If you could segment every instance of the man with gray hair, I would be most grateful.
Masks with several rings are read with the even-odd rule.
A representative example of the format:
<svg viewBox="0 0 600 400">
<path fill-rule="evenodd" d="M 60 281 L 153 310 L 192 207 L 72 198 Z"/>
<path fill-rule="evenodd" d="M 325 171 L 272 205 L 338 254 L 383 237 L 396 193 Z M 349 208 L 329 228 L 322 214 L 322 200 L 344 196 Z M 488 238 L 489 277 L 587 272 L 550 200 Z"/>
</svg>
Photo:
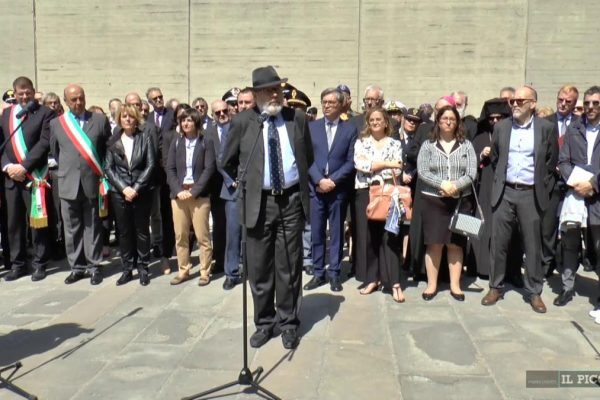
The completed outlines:
<svg viewBox="0 0 600 400">
<path fill-rule="evenodd" d="M 463 91 L 455 91 L 450 94 L 455 99 L 455 106 L 460 116 L 464 126 L 467 131 L 468 135 L 468 139 L 471 140 L 476 136 L 477 132 L 477 121 L 474 117 L 470 115 L 466 115 L 466 109 L 468 105 L 468 98 L 467 94 Z"/>
<path fill-rule="evenodd" d="M 325 269 L 326 239 L 326 228 L 329 221 L 330 244 L 328 276 L 331 290 L 337 292 L 342 290 L 340 275 L 343 250 L 344 226 L 348 197 L 354 184 L 354 146 L 358 134 L 355 124 L 340 119 L 345 96 L 336 88 L 327 88 L 321 94 L 321 103 L 324 117 L 310 123 L 309 126 L 314 155 L 314 163 L 309 167 L 310 201 L 310 220 L 312 239 L 313 278 L 304 286 L 304 290 L 312 290 L 326 283 Z"/>
<path fill-rule="evenodd" d="M 362 107 L 364 111 L 362 114 L 357 115 L 350 120 L 356 125 L 358 132 L 361 132 L 365 127 L 366 122 L 365 119 L 366 112 L 375 107 L 381 107 L 384 103 L 384 94 L 383 90 L 380 86 L 376 85 L 368 85 L 365 90 L 363 100 L 363 105 Z"/>
</svg>

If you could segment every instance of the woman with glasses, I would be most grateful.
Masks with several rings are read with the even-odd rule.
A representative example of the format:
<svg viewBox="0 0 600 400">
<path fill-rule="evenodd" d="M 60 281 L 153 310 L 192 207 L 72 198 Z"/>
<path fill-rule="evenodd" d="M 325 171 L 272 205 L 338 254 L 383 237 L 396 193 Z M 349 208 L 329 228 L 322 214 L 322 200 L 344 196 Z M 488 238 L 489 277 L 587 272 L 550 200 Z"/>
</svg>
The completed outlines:
<svg viewBox="0 0 600 400">
<path fill-rule="evenodd" d="M 418 175 L 422 183 L 421 189 L 423 205 L 422 210 L 423 234 L 426 247 L 425 262 L 427 277 L 427 287 L 421 297 L 427 301 L 432 300 L 438 293 L 437 283 L 443 247 L 447 247 L 447 256 L 450 273 L 450 289 L 452 297 L 458 301 L 464 301 L 464 294 L 460 288 L 460 280 L 463 264 L 463 249 L 466 244 L 466 237 L 452 233 L 449 229 L 451 217 L 460 201 L 460 211 L 464 213 L 472 212 L 471 189 L 477 173 L 477 159 L 472 145 L 466 138 L 466 132 L 456 109 L 452 106 L 445 106 L 437 111 L 434 125 L 429 138 L 421 146 L 417 161 Z"/>
<path fill-rule="evenodd" d="M 399 181 L 401 176 L 402 158 L 401 142 L 390 137 L 392 133 L 390 119 L 386 112 L 380 107 L 373 107 L 367 111 L 365 117 L 366 125 L 355 144 L 354 163 L 357 172 L 355 180 L 354 223 L 356 238 L 354 245 L 356 247 L 354 261 L 356 272 L 356 279 L 364 283 L 364 287 L 360 290 L 360 294 L 367 295 L 377 290 L 381 284 L 392 291 L 393 300 L 399 303 L 405 302 L 405 298 L 400 285 L 400 258 L 402 242 L 401 236 L 385 231 L 385 221 L 375 221 L 367 219 L 366 210 L 369 203 L 369 186 L 379 179 L 386 183 L 392 183 L 394 173 Z"/>
<path fill-rule="evenodd" d="M 212 259 L 212 247 L 209 229 L 210 200 L 209 195 L 211 179 L 216 170 L 214 146 L 208 145 L 202 132 L 201 114 L 196 109 L 182 109 L 178 115 L 179 129 L 182 136 L 175 139 L 171 142 L 166 166 L 167 178 L 171 193 L 173 219 L 175 234 L 177 259 L 179 270 L 177 276 L 171 280 L 171 285 L 177 285 L 189 279 L 191 265 L 189 243 L 190 227 L 193 227 L 200 250 L 200 274 L 199 285 L 204 286 L 210 283 L 210 267 Z"/>
</svg>

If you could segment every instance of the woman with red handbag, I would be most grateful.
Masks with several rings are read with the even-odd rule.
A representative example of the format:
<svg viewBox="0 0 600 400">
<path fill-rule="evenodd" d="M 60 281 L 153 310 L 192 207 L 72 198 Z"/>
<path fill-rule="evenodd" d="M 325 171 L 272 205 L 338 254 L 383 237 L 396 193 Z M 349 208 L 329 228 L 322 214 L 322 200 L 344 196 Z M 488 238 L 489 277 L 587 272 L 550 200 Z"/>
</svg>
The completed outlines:
<svg viewBox="0 0 600 400">
<path fill-rule="evenodd" d="M 437 283 L 443 247 L 447 248 L 447 255 L 450 272 L 450 286 L 451 296 L 458 301 L 464 301 L 465 297 L 460 288 L 460 278 L 463 265 L 463 249 L 466 244 L 466 237 L 451 232 L 449 228 L 451 218 L 458 204 L 460 204 L 460 212 L 465 213 L 472 211 L 473 205 L 470 199 L 472 184 L 475 180 L 477 172 L 477 159 L 472 145 L 466 138 L 466 132 L 456 108 L 452 106 L 444 106 L 437 112 L 434 126 L 431 132 L 430 139 L 424 142 L 420 149 L 417 161 L 418 175 L 423 184 L 422 191 L 422 219 L 424 240 L 426 247 L 425 261 L 427 276 L 427 287 L 421 297 L 427 301 L 432 300 L 437 294 Z"/>
<path fill-rule="evenodd" d="M 356 193 L 354 202 L 355 212 L 354 228 L 356 233 L 354 244 L 356 248 L 354 261 L 356 270 L 356 279 L 366 284 L 359 292 L 364 295 L 372 293 L 382 285 L 391 290 L 394 301 L 401 303 L 405 301 L 400 284 L 400 262 L 402 241 L 400 236 L 395 235 L 385 230 L 385 220 L 375 220 L 367 218 L 367 210 L 370 201 L 369 194 L 369 188 L 372 182 L 377 181 L 387 184 L 392 184 L 393 174 L 400 177 L 402 164 L 402 154 L 401 143 L 397 140 L 391 138 L 391 124 L 389 116 L 382 108 L 376 107 L 367 111 L 365 117 L 366 125 L 355 145 L 354 162 L 357 172 L 355 180 Z"/>
</svg>

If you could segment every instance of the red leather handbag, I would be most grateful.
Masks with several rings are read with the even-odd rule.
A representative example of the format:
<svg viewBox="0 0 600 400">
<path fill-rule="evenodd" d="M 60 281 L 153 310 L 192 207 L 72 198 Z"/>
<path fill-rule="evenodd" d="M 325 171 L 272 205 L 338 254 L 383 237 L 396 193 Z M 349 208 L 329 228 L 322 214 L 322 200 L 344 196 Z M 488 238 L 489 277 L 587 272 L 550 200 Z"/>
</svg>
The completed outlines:
<svg viewBox="0 0 600 400">
<path fill-rule="evenodd" d="M 397 193 L 400 201 L 401 201 L 405 211 L 403 219 L 409 221 L 412 217 L 412 200 L 410 187 L 398 185 L 395 173 L 392 171 L 393 184 L 387 184 L 378 176 L 375 180 L 380 183 L 375 185 L 372 184 L 369 189 L 369 203 L 366 209 L 366 215 L 369 220 L 380 221 L 385 221 L 387 217 L 392 201 L 392 196 Z"/>
</svg>

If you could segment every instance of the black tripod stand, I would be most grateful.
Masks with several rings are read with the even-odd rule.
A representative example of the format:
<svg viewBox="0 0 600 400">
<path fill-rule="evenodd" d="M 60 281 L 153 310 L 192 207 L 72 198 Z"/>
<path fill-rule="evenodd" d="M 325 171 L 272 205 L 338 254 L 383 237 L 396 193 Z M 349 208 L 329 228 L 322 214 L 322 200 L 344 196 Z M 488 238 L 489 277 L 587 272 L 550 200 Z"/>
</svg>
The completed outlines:
<svg viewBox="0 0 600 400">
<path fill-rule="evenodd" d="M 254 372 L 250 371 L 248 364 L 248 343 L 247 320 L 247 282 L 248 278 L 247 249 L 246 245 L 247 241 L 246 201 L 246 173 L 250 162 L 253 158 L 258 141 L 261 135 L 257 135 L 248 158 L 240 174 L 238 181 L 241 186 L 242 192 L 242 239 L 241 243 L 243 266 L 243 297 L 242 310 L 243 324 L 242 328 L 243 332 L 243 366 L 239 374 L 238 379 L 182 399 L 183 400 L 195 400 L 237 385 L 251 386 L 257 393 L 261 392 L 273 400 L 281 400 L 279 397 L 264 388 L 257 382 L 258 378 L 264 371 L 262 367 L 258 367 Z M 264 120 L 263 115 L 259 116 L 260 128 L 262 130 Z"/>
<path fill-rule="evenodd" d="M 10 380 L 15 374 L 22 366 L 21 361 L 16 363 L 2 368 L 0 368 L 0 388 L 5 388 L 13 392 L 30 400 L 38 400 L 37 396 L 31 394 L 27 392 L 21 388 L 13 384 Z M 13 370 L 7 378 L 2 377 L 1 374 L 11 369 Z"/>
</svg>

